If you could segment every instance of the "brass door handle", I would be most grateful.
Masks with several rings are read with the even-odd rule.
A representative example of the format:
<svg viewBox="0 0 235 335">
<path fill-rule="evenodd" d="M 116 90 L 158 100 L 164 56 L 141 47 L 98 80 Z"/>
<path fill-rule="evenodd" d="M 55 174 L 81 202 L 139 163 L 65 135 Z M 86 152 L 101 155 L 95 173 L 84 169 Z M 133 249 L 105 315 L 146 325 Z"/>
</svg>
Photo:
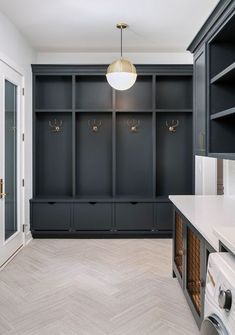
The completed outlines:
<svg viewBox="0 0 235 335">
<path fill-rule="evenodd" d="M 6 197 L 7 193 L 5 193 L 3 189 L 4 185 L 3 179 L 0 179 L 0 199 L 4 199 Z"/>
</svg>

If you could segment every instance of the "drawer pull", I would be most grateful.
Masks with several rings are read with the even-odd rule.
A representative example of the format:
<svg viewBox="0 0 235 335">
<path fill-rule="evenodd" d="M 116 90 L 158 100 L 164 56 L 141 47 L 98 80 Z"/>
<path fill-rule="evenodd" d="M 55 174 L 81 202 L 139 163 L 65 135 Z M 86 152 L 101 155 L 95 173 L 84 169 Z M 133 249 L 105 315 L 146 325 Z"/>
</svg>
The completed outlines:
<svg viewBox="0 0 235 335">
<path fill-rule="evenodd" d="M 56 204 L 56 202 L 48 202 L 48 204 L 52 205 Z"/>
<path fill-rule="evenodd" d="M 94 205 L 97 203 L 95 202 L 89 202 L 89 204 Z"/>
<path fill-rule="evenodd" d="M 138 202 L 129 202 L 133 205 L 139 204 L 138 203 Z"/>
</svg>

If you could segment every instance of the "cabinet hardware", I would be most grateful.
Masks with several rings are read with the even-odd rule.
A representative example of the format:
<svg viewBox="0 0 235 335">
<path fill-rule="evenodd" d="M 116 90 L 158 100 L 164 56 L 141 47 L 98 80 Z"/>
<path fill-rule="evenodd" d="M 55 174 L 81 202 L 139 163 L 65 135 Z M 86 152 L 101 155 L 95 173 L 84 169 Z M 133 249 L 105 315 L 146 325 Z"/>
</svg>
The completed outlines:
<svg viewBox="0 0 235 335">
<path fill-rule="evenodd" d="M 49 121 L 49 126 L 51 127 L 51 131 L 54 133 L 59 133 L 61 130 L 62 124 L 63 126 L 63 121 L 61 120 L 54 119 L 53 123 L 52 121 Z"/>
<path fill-rule="evenodd" d="M 97 133 L 100 129 L 101 125 L 102 127 L 102 122 L 103 121 L 94 119 L 92 120 L 88 120 L 88 126 L 89 126 L 91 131 Z"/>
<path fill-rule="evenodd" d="M 4 184 L 3 179 L 0 179 L 0 199 L 4 199 L 6 197 L 7 193 L 4 192 Z"/>
<path fill-rule="evenodd" d="M 23 224 L 22 227 L 22 232 L 26 232 L 26 228 L 28 225 L 27 224 Z"/>
<path fill-rule="evenodd" d="M 140 120 L 132 119 L 133 120 L 129 120 L 131 119 L 127 120 L 127 125 L 132 133 L 137 133 L 139 130 L 140 124 Z"/>
<path fill-rule="evenodd" d="M 201 288 L 204 288 L 205 286 L 205 282 L 202 278 L 200 281 Z"/>
<path fill-rule="evenodd" d="M 166 121 L 166 127 L 168 128 L 169 132 L 174 133 L 176 132 L 176 129 L 179 125 L 179 120 L 171 120 L 171 124 L 168 124 L 168 121 Z"/>
</svg>

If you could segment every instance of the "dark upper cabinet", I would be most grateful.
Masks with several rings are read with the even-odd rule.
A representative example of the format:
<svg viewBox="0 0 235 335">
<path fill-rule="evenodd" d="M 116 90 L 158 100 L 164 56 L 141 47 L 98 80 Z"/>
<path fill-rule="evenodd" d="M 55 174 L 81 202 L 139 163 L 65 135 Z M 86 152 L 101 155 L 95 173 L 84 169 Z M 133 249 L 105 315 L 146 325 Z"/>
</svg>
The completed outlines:
<svg viewBox="0 0 235 335">
<path fill-rule="evenodd" d="M 206 155 L 206 146 L 207 148 L 206 141 L 206 50 L 204 44 L 194 56 L 194 151 L 195 155 L 204 156 Z"/>
<path fill-rule="evenodd" d="M 195 155 L 214 157 L 224 159 L 235 159 L 235 134 L 234 130 L 235 122 L 235 97 L 234 93 L 235 81 L 235 4 L 234 0 L 221 0 L 189 46 L 188 50 L 194 54 L 194 151 Z"/>
</svg>

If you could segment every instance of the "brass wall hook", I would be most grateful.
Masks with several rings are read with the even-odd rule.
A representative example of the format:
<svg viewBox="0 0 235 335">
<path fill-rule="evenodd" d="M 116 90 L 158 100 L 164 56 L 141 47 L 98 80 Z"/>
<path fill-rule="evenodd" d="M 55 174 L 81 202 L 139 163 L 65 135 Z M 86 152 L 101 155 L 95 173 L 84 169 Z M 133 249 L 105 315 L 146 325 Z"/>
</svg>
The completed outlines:
<svg viewBox="0 0 235 335">
<path fill-rule="evenodd" d="M 139 130 L 140 124 L 140 120 L 133 119 L 129 119 L 128 121 L 127 119 L 127 124 L 129 128 L 132 133 L 137 133 Z"/>
<path fill-rule="evenodd" d="M 176 132 L 176 129 L 179 125 L 179 120 L 171 120 L 171 124 L 169 125 L 167 120 L 166 122 L 166 127 L 168 128 L 169 132 L 174 133 Z"/>
<path fill-rule="evenodd" d="M 51 127 L 51 131 L 54 133 L 57 133 L 61 131 L 61 126 L 62 128 L 63 121 L 61 120 L 54 119 L 53 124 L 52 121 L 49 121 L 49 126 Z"/>
<path fill-rule="evenodd" d="M 102 122 L 103 121 L 94 119 L 92 120 L 88 120 L 88 124 L 90 128 L 91 131 L 97 133 L 100 129 L 101 125 L 102 127 Z"/>
</svg>

